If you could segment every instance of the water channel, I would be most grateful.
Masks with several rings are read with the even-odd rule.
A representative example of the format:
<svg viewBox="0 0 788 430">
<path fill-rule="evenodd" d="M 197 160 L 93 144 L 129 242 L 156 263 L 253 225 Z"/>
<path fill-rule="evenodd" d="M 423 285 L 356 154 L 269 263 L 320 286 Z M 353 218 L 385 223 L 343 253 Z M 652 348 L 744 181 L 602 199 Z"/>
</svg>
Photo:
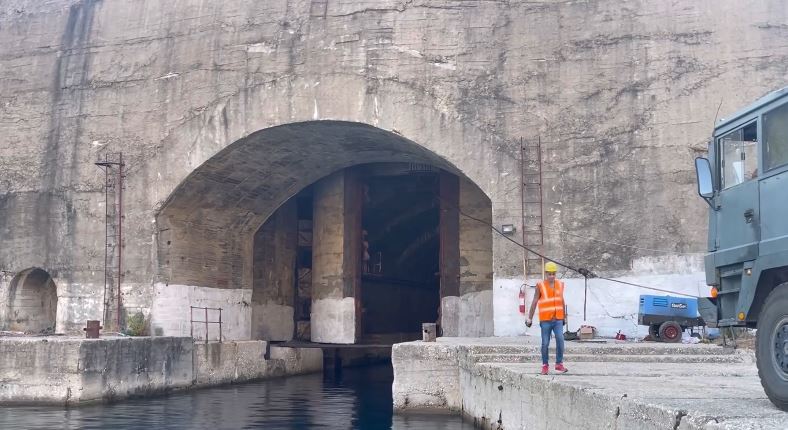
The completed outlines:
<svg viewBox="0 0 788 430">
<path fill-rule="evenodd" d="M 390 366 L 373 366 L 359 369 L 345 369 L 342 375 L 335 378 L 325 378 L 320 374 L 290 377 L 246 384 L 198 390 L 156 397 L 129 400 L 118 403 L 69 408 L 49 407 L 0 407 L 0 430 L 28 429 L 145 429 L 149 430 L 180 429 L 395 429 L 415 430 L 450 429 L 473 430 L 472 424 L 463 422 L 459 416 L 436 414 L 417 414 L 393 415 L 391 387 L 393 378 Z"/>
</svg>

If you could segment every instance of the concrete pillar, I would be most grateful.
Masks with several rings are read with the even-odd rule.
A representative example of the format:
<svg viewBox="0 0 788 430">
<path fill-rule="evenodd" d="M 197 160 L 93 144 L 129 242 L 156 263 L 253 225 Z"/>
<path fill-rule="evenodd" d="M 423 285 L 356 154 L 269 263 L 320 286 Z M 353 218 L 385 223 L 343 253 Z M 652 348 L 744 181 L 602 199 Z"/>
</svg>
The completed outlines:
<svg viewBox="0 0 788 430">
<path fill-rule="evenodd" d="M 312 287 L 311 328 L 311 338 L 312 342 L 352 344 L 356 341 L 360 333 L 359 304 L 355 298 L 360 296 L 360 256 L 361 210 L 360 185 L 353 170 L 345 169 L 316 182 L 314 193 Z"/>
<path fill-rule="evenodd" d="M 441 331 L 443 336 L 459 336 L 459 309 L 460 269 L 459 230 L 459 177 L 441 170 L 439 183 L 440 203 L 440 294 L 441 302 L 440 311 Z"/>
<path fill-rule="evenodd" d="M 254 243 L 251 333 L 253 340 L 286 341 L 293 339 L 294 329 L 294 302 L 297 218 L 297 207 L 295 199 L 291 199 L 276 211 L 255 234 Z"/>
<path fill-rule="evenodd" d="M 459 221 L 460 284 L 459 289 L 460 298 L 459 305 L 459 336 L 472 337 L 493 336 L 493 284 L 492 231 L 490 226 L 461 215 Z M 491 202 L 479 187 L 467 179 L 461 178 L 459 184 L 459 206 L 463 213 L 488 223 L 492 223 L 492 213 Z M 513 299 L 512 305 L 516 305 Z"/>
</svg>

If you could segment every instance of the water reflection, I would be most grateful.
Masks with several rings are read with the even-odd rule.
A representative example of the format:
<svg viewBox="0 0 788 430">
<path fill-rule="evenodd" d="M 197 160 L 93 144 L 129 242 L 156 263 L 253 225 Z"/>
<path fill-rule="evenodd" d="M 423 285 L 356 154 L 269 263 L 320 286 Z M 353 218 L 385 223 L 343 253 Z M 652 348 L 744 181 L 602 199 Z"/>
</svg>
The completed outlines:
<svg viewBox="0 0 788 430">
<path fill-rule="evenodd" d="M 29 407 L 0 407 L 0 429 L 202 429 L 402 429 L 406 430 L 449 429 L 471 430 L 474 426 L 462 422 L 459 417 L 443 415 L 416 415 L 392 416 L 392 403 L 391 390 L 392 376 L 390 367 L 378 366 L 357 370 L 347 370 L 337 379 L 325 379 L 320 375 L 299 376 L 242 385 L 221 387 L 146 399 L 137 399 L 110 405 L 99 405 L 75 408 Z"/>
</svg>

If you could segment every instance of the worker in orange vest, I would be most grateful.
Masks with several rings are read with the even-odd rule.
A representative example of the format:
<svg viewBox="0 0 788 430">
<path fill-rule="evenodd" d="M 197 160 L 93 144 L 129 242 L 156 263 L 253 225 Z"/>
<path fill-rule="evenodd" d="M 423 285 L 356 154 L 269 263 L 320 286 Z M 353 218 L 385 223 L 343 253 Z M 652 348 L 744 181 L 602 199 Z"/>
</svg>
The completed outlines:
<svg viewBox="0 0 788 430">
<path fill-rule="evenodd" d="M 563 296 L 564 283 L 556 279 L 557 265 L 553 261 L 545 264 L 546 279 L 538 283 L 527 321 L 526 326 L 531 328 L 533 316 L 538 303 L 539 309 L 539 316 L 541 331 L 541 345 L 542 365 L 541 374 L 547 375 L 549 371 L 549 345 L 552 332 L 556 336 L 556 359 L 555 372 L 564 373 L 569 370 L 563 365 L 564 343 L 563 331 L 564 309 L 564 300 Z"/>
</svg>

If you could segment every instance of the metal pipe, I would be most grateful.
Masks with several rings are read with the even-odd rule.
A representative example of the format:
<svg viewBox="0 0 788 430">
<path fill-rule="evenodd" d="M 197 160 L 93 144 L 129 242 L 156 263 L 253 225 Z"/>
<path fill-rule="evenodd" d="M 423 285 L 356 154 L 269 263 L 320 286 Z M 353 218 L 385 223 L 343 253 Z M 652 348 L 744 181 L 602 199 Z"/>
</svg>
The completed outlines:
<svg viewBox="0 0 788 430">
<path fill-rule="evenodd" d="M 208 341 L 208 309 L 206 306 L 205 311 L 205 342 L 207 345 Z"/>
<path fill-rule="evenodd" d="M 103 168 L 105 175 L 105 243 L 104 247 L 105 253 L 105 263 L 104 268 L 105 280 L 103 300 L 103 310 L 102 325 L 106 325 L 109 314 L 109 309 L 107 296 L 109 283 L 109 276 L 108 272 L 109 264 L 108 238 L 109 234 L 109 224 L 108 220 L 109 216 L 109 191 L 110 179 L 108 167 Z"/>
<path fill-rule="evenodd" d="M 526 221 L 525 194 L 526 190 L 525 179 L 525 149 L 522 136 L 520 139 L 520 169 L 521 177 L 520 175 L 521 189 L 521 223 L 522 243 L 526 245 Z M 523 281 L 525 283 L 528 278 L 528 251 L 523 248 L 523 272 L 524 276 Z"/>
<path fill-rule="evenodd" d="M 122 152 L 119 155 L 118 188 L 118 212 L 117 216 L 118 228 L 118 241 L 117 245 L 118 249 L 118 277 L 117 306 L 117 330 L 121 332 L 121 293 L 122 271 L 122 231 L 123 211 L 122 204 L 123 182 L 123 157 Z"/>
<path fill-rule="evenodd" d="M 540 134 L 537 138 L 538 169 L 539 173 L 539 214 L 540 246 L 540 253 L 544 256 L 544 230 L 543 223 L 544 225 L 543 214 L 543 183 L 542 166 L 541 143 L 541 138 Z M 541 259 L 542 279 L 544 279 L 544 266 L 545 262 L 543 256 Z"/>
</svg>

